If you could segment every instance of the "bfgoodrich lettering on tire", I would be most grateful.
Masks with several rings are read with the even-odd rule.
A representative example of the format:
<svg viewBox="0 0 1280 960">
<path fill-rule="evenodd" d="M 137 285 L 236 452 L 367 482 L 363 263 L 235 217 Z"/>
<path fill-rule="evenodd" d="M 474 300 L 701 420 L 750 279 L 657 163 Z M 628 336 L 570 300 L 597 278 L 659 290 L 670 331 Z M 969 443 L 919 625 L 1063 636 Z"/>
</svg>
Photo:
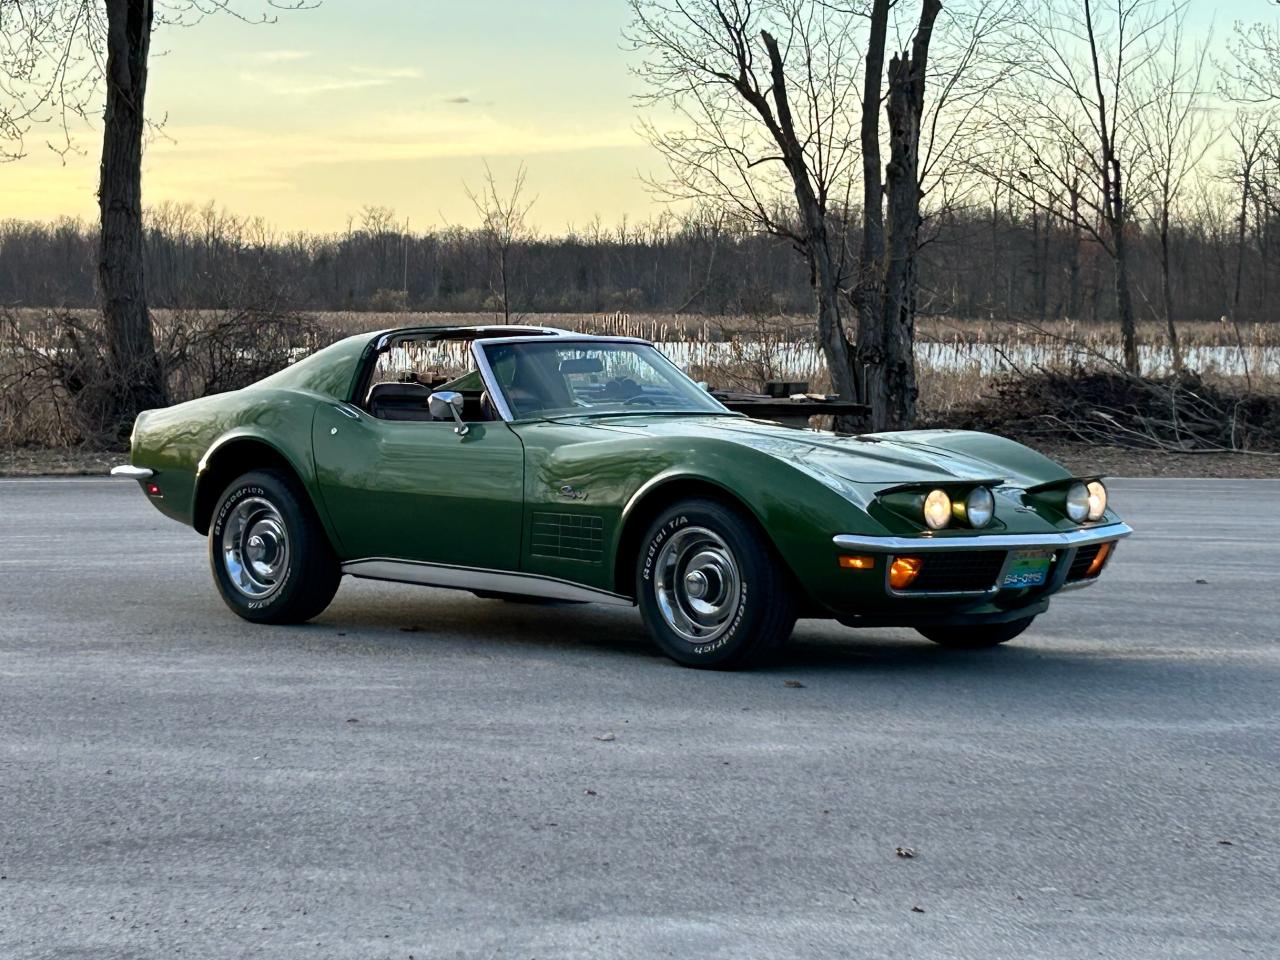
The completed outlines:
<svg viewBox="0 0 1280 960">
<path fill-rule="evenodd" d="M 260 470 L 243 475 L 226 488 L 219 499 L 209 531 L 209 554 L 214 580 L 225 603 L 236 613 L 247 620 L 263 623 L 301 623 L 319 614 L 327 607 L 336 592 L 341 575 L 339 565 L 308 499 L 291 476 L 275 470 Z"/>
<path fill-rule="evenodd" d="M 664 652 L 684 666 L 730 670 L 759 662 L 775 652 L 792 632 L 795 620 L 795 601 L 783 566 L 754 519 L 729 506 L 712 500 L 692 499 L 675 504 L 654 520 L 643 541 L 636 574 L 636 595 L 646 627 Z"/>
</svg>

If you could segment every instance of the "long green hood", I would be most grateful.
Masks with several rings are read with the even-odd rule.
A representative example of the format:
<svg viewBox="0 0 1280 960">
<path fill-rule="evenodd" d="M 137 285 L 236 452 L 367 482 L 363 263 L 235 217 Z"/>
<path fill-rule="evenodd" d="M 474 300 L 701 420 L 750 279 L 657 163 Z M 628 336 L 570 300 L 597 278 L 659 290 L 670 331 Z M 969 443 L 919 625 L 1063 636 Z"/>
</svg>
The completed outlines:
<svg viewBox="0 0 1280 960">
<path fill-rule="evenodd" d="M 1037 452 L 1006 438 L 968 431 L 937 430 L 842 436 L 828 432 L 785 427 L 771 422 L 731 416 L 628 416 L 604 418 L 584 418 L 576 422 L 605 431 L 636 434 L 653 437 L 717 439 L 762 452 L 811 472 L 825 473 L 854 483 L 887 484 L 981 480 L 1004 480 L 1018 487 L 1039 484 L 1069 476 L 1063 468 Z"/>
</svg>

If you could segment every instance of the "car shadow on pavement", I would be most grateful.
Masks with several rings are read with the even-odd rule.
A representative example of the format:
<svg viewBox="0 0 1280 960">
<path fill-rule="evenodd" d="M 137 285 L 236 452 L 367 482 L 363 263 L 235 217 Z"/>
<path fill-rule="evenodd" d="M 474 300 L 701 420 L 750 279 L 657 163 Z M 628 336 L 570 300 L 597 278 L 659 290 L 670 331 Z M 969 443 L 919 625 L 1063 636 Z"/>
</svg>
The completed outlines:
<svg viewBox="0 0 1280 960">
<path fill-rule="evenodd" d="M 1158 697 L 1178 697 L 1188 684 L 1252 688 L 1271 675 L 1247 660 L 1209 661 L 1177 646 L 1156 647 L 1115 638 L 1107 644 L 1054 632 L 1028 636 L 988 650 L 964 651 L 938 647 L 906 629 L 849 629 L 827 621 L 802 621 L 778 659 L 749 673 L 775 684 L 779 678 L 799 678 L 807 684 L 825 681 L 864 683 L 869 678 L 895 686 L 905 677 L 916 691 L 934 688 L 941 692 L 955 682 L 1035 696 L 1039 690 L 1086 691 L 1097 697 L 1148 695 L 1137 691 L 1158 691 Z M 392 650 L 424 651 L 442 647 L 461 656 L 472 650 L 483 657 L 544 655 L 599 658 L 603 669 L 617 669 L 620 658 L 637 666 L 674 667 L 651 642 L 636 610 L 588 605 L 511 603 L 440 592 L 427 596 L 415 591 L 393 600 L 353 597 L 337 603 L 317 624 Z"/>
</svg>

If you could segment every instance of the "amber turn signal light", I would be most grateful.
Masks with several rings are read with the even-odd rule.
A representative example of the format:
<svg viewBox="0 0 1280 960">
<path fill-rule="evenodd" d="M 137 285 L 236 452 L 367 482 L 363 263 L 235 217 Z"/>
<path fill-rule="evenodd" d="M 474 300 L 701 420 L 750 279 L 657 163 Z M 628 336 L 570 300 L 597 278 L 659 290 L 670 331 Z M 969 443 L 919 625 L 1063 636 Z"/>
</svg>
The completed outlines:
<svg viewBox="0 0 1280 960">
<path fill-rule="evenodd" d="M 889 572 L 889 585 L 896 590 L 902 590 L 909 586 L 918 576 L 923 566 L 923 558 L 915 557 L 896 557 L 891 565 Z"/>
<path fill-rule="evenodd" d="M 859 570 L 868 570 L 873 568 L 875 564 L 874 557 L 857 555 L 841 555 L 838 560 L 840 568 Z"/>
<path fill-rule="evenodd" d="M 1097 553 L 1087 569 L 1085 575 L 1085 579 L 1091 578 L 1097 576 L 1100 572 L 1110 553 L 1112 548 L 1112 543 L 1104 543 L 1100 547 Z"/>
</svg>

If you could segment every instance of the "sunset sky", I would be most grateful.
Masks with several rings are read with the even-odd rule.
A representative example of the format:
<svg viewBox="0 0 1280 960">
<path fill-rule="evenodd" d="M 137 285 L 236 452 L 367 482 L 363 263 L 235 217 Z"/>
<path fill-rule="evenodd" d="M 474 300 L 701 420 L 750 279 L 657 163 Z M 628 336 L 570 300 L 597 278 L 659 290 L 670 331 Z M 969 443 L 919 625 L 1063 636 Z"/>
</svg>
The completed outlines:
<svg viewBox="0 0 1280 960">
<path fill-rule="evenodd" d="M 531 217 L 540 231 L 556 233 L 599 216 L 606 225 L 656 214 L 660 208 L 641 184 L 641 174 L 662 174 L 662 162 L 636 131 L 638 116 L 631 96 L 641 88 L 628 71 L 636 56 L 624 48 L 625 2 L 616 0 L 326 0 L 317 9 L 280 13 L 276 25 L 251 25 L 221 14 L 188 28 L 160 28 L 154 37 L 148 113 L 152 119 L 167 118 L 163 133 L 148 144 L 144 165 L 145 201 L 215 202 L 235 213 L 259 215 L 283 230 L 339 231 L 365 204 L 390 207 L 416 231 L 446 224 L 473 225 L 477 219 L 462 184 L 480 185 L 485 159 L 504 182 L 525 162 L 529 194 L 538 196 Z M 64 214 L 94 219 L 100 127 L 84 125 L 65 163 L 45 145 L 55 131 L 36 129 L 27 138 L 27 158 L 0 165 L 0 218 L 50 219 Z M 1191 8 L 1192 35 L 1225 38 L 1234 19 L 1254 19 L 1275 9 L 1259 0 L 1196 1 Z M 265 0 L 237 0 L 236 8 L 245 12 L 266 10 Z"/>
<path fill-rule="evenodd" d="M 236 213 L 260 215 L 284 229 L 340 230 L 363 205 L 390 206 L 416 230 L 444 223 L 471 224 L 476 218 L 462 184 L 479 185 L 486 158 L 499 178 L 508 178 L 522 160 L 528 167 L 528 192 L 538 197 L 531 215 L 540 229 L 555 232 L 598 215 L 610 226 L 623 216 L 644 217 L 656 211 L 637 174 L 656 171 L 660 164 L 635 131 L 637 115 L 628 95 L 637 90 L 620 37 L 627 13 L 621 0 L 377 0 L 329 0 L 317 9 L 281 14 L 278 24 L 251 26 L 221 14 L 188 29 L 161 29 L 154 36 L 148 115 L 168 118 L 163 137 L 149 142 L 144 163 L 145 202 L 214 200 Z M 66 164 L 45 145 L 52 132 L 38 129 L 27 138 L 27 158 L 0 166 L 0 218 L 94 217 L 99 131 L 86 126 Z M 239 10 L 262 9 L 251 0 L 240 0 Z"/>
</svg>

